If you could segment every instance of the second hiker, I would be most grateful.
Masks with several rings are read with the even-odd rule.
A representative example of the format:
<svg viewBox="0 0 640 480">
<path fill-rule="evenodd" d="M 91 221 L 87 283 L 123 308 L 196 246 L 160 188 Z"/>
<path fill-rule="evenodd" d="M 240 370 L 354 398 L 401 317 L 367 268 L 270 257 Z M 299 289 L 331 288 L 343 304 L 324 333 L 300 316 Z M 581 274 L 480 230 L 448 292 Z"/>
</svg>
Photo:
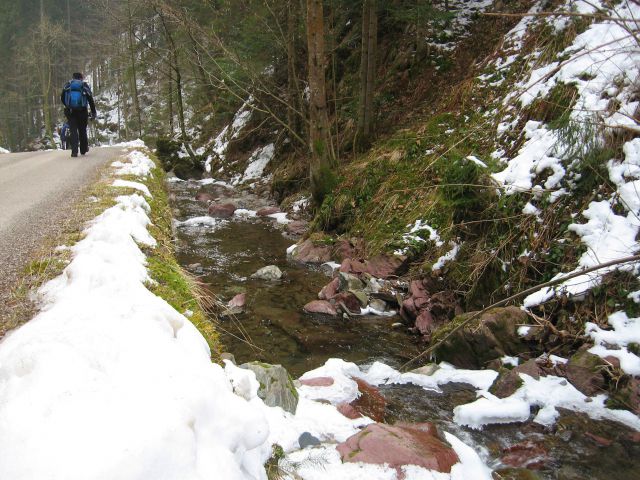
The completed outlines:
<svg viewBox="0 0 640 480">
<path fill-rule="evenodd" d="M 71 157 L 78 157 L 78 150 L 84 156 L 89 150 L 88 144 L 87 129 L 89 114 L 88 108 L 90 108 L 92 118 L 96 118 L 96 110 L 90 86 L 84 81 L 82 73 L 74 73 L 72 80 L 66 83 L 61 94 L 61 101 L 65 106 L 64 112 L 69 124 L 71 149 L 72 150 Z"/>
</svg>

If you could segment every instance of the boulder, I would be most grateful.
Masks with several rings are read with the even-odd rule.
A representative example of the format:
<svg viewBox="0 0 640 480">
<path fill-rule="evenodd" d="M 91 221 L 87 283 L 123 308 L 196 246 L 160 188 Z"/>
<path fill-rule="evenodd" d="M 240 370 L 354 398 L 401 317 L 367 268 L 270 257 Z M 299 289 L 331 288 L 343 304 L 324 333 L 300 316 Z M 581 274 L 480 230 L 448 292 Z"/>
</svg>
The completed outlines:
<svg viewBox="0 0 640 480">
<path fill-rule="evenodd" d="M 355 377 L 354 379 L 358 385 L 358 389 L 360 393 L 358 397 L 349 404 L 359 413 L 372 419 L 377 422 L 383 422 L 384 420 L 386 407 L 386 401 L 377 388 L 373 386 L 364 380 Z"/>
<path fill-rule="evenodd" d="M 257 209 L 256 215 L 261 217 L 271 215 L 276 213 L 280 213 L 280 209 L 277 207 L 272 207 L 265 207 L 258 210 Z"/>
<path fill-rule="evenodd" d="M 277 266 L 273 265 L 269 265 L 264 267 L 260 269 L 251 276 L 251 278 L 269 281 L 274 281 L 279 280 L 283 277 L 283 273 Z"/>
<path fill-rule="evenodd" d="M 541 469 L 547 466 L 550 461 L 550 457 L 546 448 L 542 443 L 530 440 L 527 440 L 504 449 L 501 459 L 502 463 L 508 466 L 513 467 L 532 469 Z"/>
<path fill-rule="evenodd" d="M 333 297 L 336 306 L 340 306 L 344 305 L 348 311 L 344 313 L 352 313 L 359 314 L 360 310 L 361 304 L 359 300 L 353 293 L 349 292 L 341 292 Z"/>
<path fill-rule="evenodd" d="M 329 246 L 325 245 L 316 245 L 311 239 L 306 240 L 295 249 L 292 254 L 292 258 L 297 261 L 304 263 L 321 264 L 331 260 L 331 250 Z"/>
<path fill-rule="evenodd" d="M 245 306 L 246 302 L 246 293 L 240 293 L 236 295 L 228 302 L 227 306 L 232 307 L 237 307 L 242 308 Z"/>
<path fill-rule="evenodd" d="M 350 419 L 362 418 L 362 415 L 349 403 L 344 402 L 337 405 L 337 410 L 344 416 Z"/>
<path fill-rule="evenodd" d="M 366 262 L 367 267 L 366 271 L 370 274 L 377 278 L 387 278 L 400 275 L 408 270 L 408 266 L 407 257 L 403 256 L 389 255 L 383 255 L 374 256 Z"/>
<path fill-rule="evenodd" d="M 435 327 L 435 323 L 432 315 L 429 310 L 423 310 L 418 316 L 415 321 L 415 328 L 423 335 L 431 335 Z"/>
<path fill-rule="evenodd" d="M 333 257 L 337 259 L 337 261 L 342 262 L 344 259 L 356 257 L 356 248 L 351 241 L 344 239 L 340 239 L 334 243 L 332 251 Z"/>
<path fill-rule="evenodd" d="M 587 396 L 592 396 L 599 393 L 603 393 L 606 389 L 605 378 L 602 373 L 606 363 L 602 358 L 587 351 L 591 345 L 584 345 L 570 358 L 566 365 L 566 377 L 575 388 Z"/>
<path fill-rule="evenodd" d="M 214 196 L 211 194 L 207 192 L 198 192 L 195 197 L 195 200 L 205 203 L 208 203 L 214 200 Z"/>
<path fill-rule="evenodd" d="M 326 262 L 320 265 L 320 270 L 321 272 L 329 277 L 334 277 L 335 274 L 339 268 L 339 265 L 333 262 Z"/>
<path fill-rule="evenodd" d="M 352 274 L 343 272 L 341 271 L 338 276 L 339 281 L 339 285 L 340 291 L 352 291 L 363 290 L 365 286 L 363 282 L 356 276 Z"/>
<path fill-rule="evenodd" d="M 321 300 L 329 300 L 335 297 L 338 292 L 339 288 L 339 280 L 337 277 L 333 279 L 329 283 L 322 288 L 317 297 Z"/>
<path fill-rule="evenodd" d="M 280 365 L 273 365 L 260 362 L 251 362 L 240 365 L 239 367 L 253 371 L 260 386 L 258 392 L 258 396 L 263 400 L 266 405 L 273 407 L 281 407 L 286 411 L 295 414 L 298 402 L 298 394 L 291 378 L 285 368 Z"/>
<path fill-rule="evenodd" d="M 498 376 L 490 388 L 489 392 L 500 398 L 505 398 L 512 395 L 522 384 L 522 380 L 518 373 L 526 374 L 538 380 L 544 373 L 538 365 L 535 359 L 530 359 L 524 363 L 513 368 L 514 369 L 501 368 Z"/>
<path fill-rule="evenodd" d="M 329 302 L 325 300 L 315 300 L 306 304 L 303 308 L 305 313 L 314 314 L 320 314 L 332 316 L 337 316 L 338 314 L 334 306 Z"/>
<path fill-rule="evenodd" d="M 360 462 L 379 465 L 386 464 L 392 468 L 400 469 L 403 465 L 415 465 L 428 469 L 446 473 L 450 472 L 453 465 L 459 461 L 457 454 L 440 436 L 435 426 L 431 423 L 398 423 L 392 426 L 376 423 L 368 425 L 365 429 L 338 445 L 337 449 L 341 456 L 343 462 Z"/>
<path fill-rule="evenodd" d="M 367 269 L 365 263 L 355 259 L 347 258 L 342 261 L 339 271 L 342 272 L 352 274 L 358 274 L 365 273 Z"/>
<path fill-rule="evenodd" d="M 308 222 L 301 220 L 294 220 L 286 225 L 286 230 L 288 234 L 294 237 L 299 237 L 305 234 L 308 228 Z M 318 262 L 321 263 L 323 262 Z"/>
<path fill-rule="evenodd" d="M 371 308 L 376 310 L 382 312 L 386 311 L 387 307 L 387 303 L 383 300 L 378 298 L 372 298 L 369 303 L 369 305 Z"/>
<path fill-rule="evenodd" d="M 529 346 L 521 339 L 517 332 L 518 326 L 526 322 L 527 314 L 518 307 L 512 306 L 504 308 L 495 308 L 486 312 L 456 332 L 449 338 L 438 346 L 434 353 L 439 360 L 446 361 L 460 368 L 480 369 L 493 360 L 500 358 L 506 355 L 517 356 L 530 350 Z M 451 322 L 440 327 L 435 331 L 432 337 L 432 344 L 436 343 L 458 324 L 466 320 L 472 314 L 465 314 L 457 317 Z"/>
<path fill-rule="evenodd" d="M 228 218 L 232 217 L 236 209 L 237 209 L 235 205 L 231 203 L 224 204 L 213 204 L 209 206 L 208 212 L 210 216 L 217 218 Z"/>
</svg>

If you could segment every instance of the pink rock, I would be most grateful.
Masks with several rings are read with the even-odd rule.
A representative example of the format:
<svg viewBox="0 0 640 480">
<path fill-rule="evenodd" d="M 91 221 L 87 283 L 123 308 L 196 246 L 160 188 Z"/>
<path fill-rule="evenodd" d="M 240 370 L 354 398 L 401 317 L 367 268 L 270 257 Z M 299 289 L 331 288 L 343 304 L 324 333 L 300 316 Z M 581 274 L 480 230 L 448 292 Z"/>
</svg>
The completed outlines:
<svg viewBox="0 0 640 480">
<path fill-rule="evenodd" d="M 362 418 L 362 416 L 351 404 L 343 402 L 337 405 L 337 409 L 341 414 L 350 419 Z"/>
<path fill-rule="evenodd" d="M 429 335 L 433 332 L 434 326 L 434 319 L 429 310 L 423 310 L 416 319 L 415 326 L 422 335 Z"/>
<path fill-rule="evenodd" d="M 531 440 L 527 440 L 505 449 L 501 461 L 506 465 L 513 467 L 532 469 L 540 469 L 545 467 L 550 461 L 547 450 L 541 442 L 536 442 Z"/>
<path fill-rule="evenodd" d="M 335 308 L 332 304 L 325 300 L 315 300 L 306 304 L 303 309 L 306 313 L 317 314 L 321 314 L 333 316 L 337 316 L 338 314 Z"/>
<path fill-rule="evenodd" d="M 314 378 L 302 379 L 299 380 L 302 385 L 317 387 L 326 387 L 330 386 L 334 384 L 334 379 L 331 377 L 312 377 Z"/>
<path fill-rule="evenodd" d="M 342 272 L 355 274 L 364 273 L 367 269 L 366 264 L 358 260 L 350 258 L 346 258 L 342 262 L 339 270 Z"/>
<path fill-rule="evenodd" d="M 225 204 L 214 204 L 209 206 L 208 212 L 210 216 L 217 218 L 227 218 L 232 217 L 237 207 L 231 203 L 227 203 Z"/>
<path fill-rule="evenodd" d="M 359 300 L 353 293 L 347 292 L 342 292 L 335 295 L 334 299 L 336 305 L 344 304 L 344 305 L 349 311 L 348 313 L 355 313 L 359 314 L 361 305 Z"/>
<path fill-rule="evenodd" d="M 277 207 L 265 207 L 263 208 L 258 210 L 256 213 L 257 216 L 266 216 L 281 212 L 279 208 Z"/>
<path fill-rule="evenodd" d="M 333 255 L 338 261 L 342 262 L 344 259 L 356 257 L 356 247 L 348 240 L 342 239 L 336 241 L 333 247 Z"/>
<path fill-rule="evenodd" d="M 300 262 L 318 264 L 327 262 L 331 260 L 331 256 L 330 247 L 323 245 L 314 245 L 313 240 L 306 240 L 295 249 L 292 255 L 293 259 Z"/>
<path fill-rule="evenodd" d="M 391 467 L 399 470 L 403 465 L 415 465 L 428 469 L 446 473 L 450 472 L 453 465 L 459 461 L 457 454 L 439 435 L 435 426 L 430 423 L 419 423 L 413 424 L 399 423 L 394 426 L 377 423 L 368 425 L 365 429 L 351 437 L 337 447 L 343 462 L 360 462 L 374 464 L 387 464 Z"/>
<path fill-rule="evenodd" d="M 354 409 L 363 415 L 368 417 L 377 422 L 383 422 L 384 420 L 386 408 L 386 400 L 382 395 L 377 388 L 373 386 L 364 380 L 358 378 L 354 378 L 357 384 L 360 395 L 354 400 L 350 404 Z"/>
<path fill-rule="evenodd" d="M 210 202 L 214 200 L 214 196 L 209 193 L 205 192 L 198 192 L 195 197 L 196 200 L 202 202 L 206 203 Z"/>
<path fill-rule="evenodd" d="M 339 288 L 339 278 L 337 277 L 333 279 L 329 283 L 322 288 L 317 297 L 321 300 L 329 300 L 335 297 L 338 292 Z"/>
<path fill-rule="evenodd" d="M 308 227 L 308 222 L 301 220 L 294 220 L 286 225 L 286 229 L 289 234 L 296 237 L 302 236 L 307 231 Z"/>
<path fill-rule="evenodd" d="M 235 296 L 228 302 L 228 306 L 231 307 L 244 307 L 244 306 L 246 302 L 246 293 L 240 293 Z"/>
<path fill-rule="evenodd" d="M 416 319 L 418 315 L 418 312 L 415 306 L 413 298 L 409 297 L 403 301 L 400 313 L 402 317 L 406 320 L 410 322 Z"/>
<path fill-rule="evenodd" d="M 387 278 L 393 276 L 397 276 L 406 271 L 407 267 L 407 258 L 403 256 L 379 255 L 369 259 L 366 263 L 367 267 L 366 271 L 376 278 Z"/>
</svg>

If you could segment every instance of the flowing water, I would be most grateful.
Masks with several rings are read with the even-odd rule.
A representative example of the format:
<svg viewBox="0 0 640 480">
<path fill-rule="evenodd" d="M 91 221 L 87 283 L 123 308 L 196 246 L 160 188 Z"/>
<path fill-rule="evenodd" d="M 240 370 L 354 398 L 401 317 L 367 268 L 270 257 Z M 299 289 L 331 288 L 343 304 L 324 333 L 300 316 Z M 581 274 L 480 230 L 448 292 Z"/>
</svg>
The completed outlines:
<svg viewBox="0 0 640 480">
<path fill-rule="evenodd" d="M 316 317 L 302 313 L 302 305 L 317 298 L 317 293 L 330 279 L 322 273 L 287 260 L 286 249 L 296 241 L 284 236 L 282 227 L 269 218 L 219 220 L 215 225 L 177 226 L 178 261 L 186 268 L 199 277 L 212 295 L 225 303 L 238 293 L 247 293 L 246 313 L 217 321 L 222 342 L 239 363 L 256 360 L 283 365 L 294 378 L 323 364 L 328 358 L 337 357 L 363 365 L 378 360 L 396 367 L 417 354 L 423 345 L 405 330 L 391 328 L 397 317 L 359 317 L 347 320 Z M 506 448 L 527 440 L 543 445 L 546 452 L 536 477 L 527 476 L 529 471 L 512 472 L 500 478 L 526 479 L 535 478 L 566 480 L 592 479 L 623 480 L 640 478 L 640 436 L 616 423 L 595 421 L 569 411 L 563 411 L 555 428 L 545 429 L 534 424 L 489 426 L 477 431 L 458 426 L 453 421 L 453 407 L 475 400 L 475 391 L 466 385 L 450 384 L 444 386 L 442 393 L 430 392 L 412 385 L 381 386 L 380 390 L 387 400 L 387 421 L 430 421 L 451 432 L 480 451 L 492 468 L 505 468 L 498 459 Z M 205 192 L 220 201 L 230 200 L 241 208 L 256 210 L 266 205 L 265 200 L 251 194 L 242 194 L 218 185 L 205 185 L 192 181 L 170 183 L 175 217 L 179 221 L 207 215 L 207 204 L 195 200 L 195 194 Z M 286 274 L 281 281 L 271 282 L 249 278 L 253 273 L 267 265 L 276 265 Z M 529 451 L 523 455 L 536 456 Z"/>
</svg>

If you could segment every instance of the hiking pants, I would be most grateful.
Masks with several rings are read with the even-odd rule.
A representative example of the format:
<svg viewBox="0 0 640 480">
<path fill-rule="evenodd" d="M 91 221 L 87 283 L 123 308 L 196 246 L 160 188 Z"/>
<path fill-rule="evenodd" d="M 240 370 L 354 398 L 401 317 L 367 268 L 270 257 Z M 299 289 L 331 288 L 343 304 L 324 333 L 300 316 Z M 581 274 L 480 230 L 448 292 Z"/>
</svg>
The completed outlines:
<svg viewBox="0 0 640 480">
<path fill-rule="evenodd" d="M 88 123 L 88 114 L 87 110 L 74 110 L 69 113 L 68 120 L 71 136 L 70 142 L 71 144 L 72 155 L 78 155 L 78 145 L 81 154 L 87 153 L 89 149 L 88 146 L 87 127 Z"/>
</svg>

